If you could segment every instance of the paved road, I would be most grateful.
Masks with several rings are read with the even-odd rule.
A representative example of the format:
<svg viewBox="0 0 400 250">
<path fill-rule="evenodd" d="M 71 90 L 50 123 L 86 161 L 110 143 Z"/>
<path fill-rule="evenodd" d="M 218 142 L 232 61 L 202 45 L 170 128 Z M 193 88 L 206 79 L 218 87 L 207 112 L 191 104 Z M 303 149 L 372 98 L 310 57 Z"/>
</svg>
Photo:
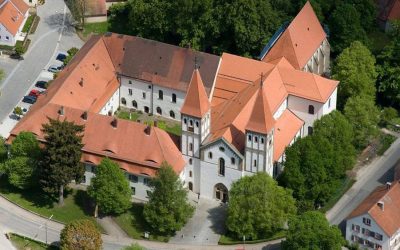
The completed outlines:
<svg viewBox="0 0 400 250">
<path fill-rule="evenodd" d="M 34 83 L 43 69 L 47 68 L 55 54 L 59 50 L 66 50 L 72 47 L 81 47 L 83 43 L 76 35 L 73 28 L 70 24 L 71 19 L 63 0 L 46 1 L 46 4 L 38 8 L 38 14 L 41 18 L 38 28 L 34 34 L 30 36 L 32 42 L 28 50 L 24 56 L 25 60 L 16 62 L 11 59 L 3 57 L 0 58 L 0 67 L 5 68 L 7 75 L 1 85 L 0 108 L 0 121 L 3 121 L 28 91 Z"/>
<path fill-rule="evenodd" d="M 352 188 L 347 191 L 331 210 L 327 212 L 326 216 L 330 223 L 338 225 L 343 229 L 345 225 L 344 219 L 378 186 L 384 184 L 393 180 L 393 167 L 400 157 L 400 138 L 398 138 L 386 152 L 383 156 L 375 159 L 369 165 L 362 168 L 357 174 L 356 181 L 352 187 Z"/>
</svg>

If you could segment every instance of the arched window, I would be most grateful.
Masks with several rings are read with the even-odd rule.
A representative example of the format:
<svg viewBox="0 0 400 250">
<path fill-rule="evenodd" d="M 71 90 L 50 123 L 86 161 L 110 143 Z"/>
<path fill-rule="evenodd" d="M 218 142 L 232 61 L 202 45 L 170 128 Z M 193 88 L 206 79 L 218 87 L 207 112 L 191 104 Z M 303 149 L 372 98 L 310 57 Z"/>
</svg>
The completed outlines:
<svg viewBox="0 0 400 250">
<path fill-rule="evenodd" d="M 313 105 L 309 105 L 308 109 L 308 113 L 310 114 L 314 114 L 314 106 Z"/>
<path fill-rule="evenodd" d="M 308 128 L 308 135 L 312 135 L 313 133 L 313 129 L 310 125 Z"/>
<path fill-rule="evenodd" d="M 187 119 L 185 117 L 183 121 L 184 121 L 184 124 L 187 124 Z"/>
<path fill-rule="evenodd" d="M 157 114 L 162 115 L 162 109 L 159 107 L 157 107 L 156 110 Z"/>
<path fill-rule="evenodd" d="M 213 156 L 211 151 L 210 153 L 209 151 L 208 155 L 209 159 L 212 159 L 212 155 Z"/>
<path fill-rule="evenodd" d="M 191 125 L 193 128 L 193 120 L 189 120 L 190 127 Z"/>
<path fill-rule="evenodd" d="M 192 165 L 192 158 L 189 159 L 189 164 Z"/>
<path fill-rule="evenodd" d="M 219 167 L 218 174 L 222 176 L 226 175 L 225 174 L 225 160 L 223 158 L 219 158 Z"/>
<path fill-rule="evenodd" d="M 121 98 L 121 103 L 124 105 L 126 105 L 126 99 L 125 98 Z"/>
<path fill-rule="evenodd" d="M 134 99 L 132 102 L 132 106 L 135 108 L 139 107 L 138 106 L 136 101 Z"/>
<path fill-rule="evenodd" d="M 196 122 L 196 126 L 198 129 L 199 125 L 199 122 L 197 120 Z"/>
<path fill-rule="evenodd" d="M 251 141 L 252 139 L 251 135 L 248 135 L 248 140 Z"/>
<path fill-rule="evenodd" d="M 158 98 L 159 100 L 163 100 L 163 92 L 164 91 L 160 90 L 158 92 Z"/>
<path fill-rule="evenodd" d="M 258 140 L 258 137 L 256 136 L 255 135 L 254 140 L 257 144 Z"/>
<path fill-rule="evenodd" d="M 193 183 L 191 182 L 189 182 L 188 185 L 189 190 L 192 191 L 193 191 Z"/>
<path fill-rule="evenodd" d="M 231 159 L 231 164 L 234 165 L 235 165 L 236 160 L 235 159 L 233 156 Z"/>
<path fill-rule="evenodd" d="M 254 167 L 257 167 L 257 160 L 254 160 Z"/>
<path fill-rule="evenodd" d="M 262 138 L 260 140 L 262 145 L 263 143 L 264 145 L 264 138 Z"/>
<path fill-rule="evenodd" d="M 176 103 L 176 94 L 172 94 L 172 102 L 175 103 Z"/>
<path fill-rule="evenodd" d="M 192 177 L 192 171 L 189 171 L 189 177 Z"/>
<path fill-rule="evenodd" d="M 170 117 L 174 119 L 175 119 L 175 114 L 171 109 L 170 113 Z"/>
</svg>

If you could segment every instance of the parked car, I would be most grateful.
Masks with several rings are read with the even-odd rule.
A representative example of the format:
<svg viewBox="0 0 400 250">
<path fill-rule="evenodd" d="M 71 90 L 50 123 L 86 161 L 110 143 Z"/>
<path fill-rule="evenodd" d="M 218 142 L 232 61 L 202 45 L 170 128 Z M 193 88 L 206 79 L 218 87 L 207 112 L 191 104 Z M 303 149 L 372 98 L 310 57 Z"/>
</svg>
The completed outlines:
<svg viewBox="0 0 400 250">
<path fill-rule="evenodd" d="M 57 55 L 56 60 L 60 61 L 63 62 L 64 62 L 67 56 L 67 54 L 62 52 L 61 52 Z"/>
<path fill-rule="evenodd" d="M 12 55 L 11 53 L 10 58 L 20 60 L 24 60 L 23 56 L 19 54 L 15 53 L 13 54 Z"/>
<path fill-rule="evenodd" d="M 48 70 L 48 71 L 53 73 L 57 73 L 62 70 L 62 66 L 59 66 L 53 65 L 49 67 Z"/>
<path fill-rule="evenodd" d="M 38 97 L 32 96 L 24 96 L 23 100 L 21 101 L 29 104 L 34 104 L 36 102 L 37 98 Z"/>
<path fill-rule="evenodd" d="M 29 96 L 33 96 L 37 98 L 41 93 L 42 95 L 42 91 L 41 91 L 34 89 L 30 91 Z"/>
<path fill-rule="evenodd" d="M 44 89 L 47 89 L 48 85 L 49 84 L 45 81 L 37 81 L 35 85 L 36 87 Z"/>
</svg>

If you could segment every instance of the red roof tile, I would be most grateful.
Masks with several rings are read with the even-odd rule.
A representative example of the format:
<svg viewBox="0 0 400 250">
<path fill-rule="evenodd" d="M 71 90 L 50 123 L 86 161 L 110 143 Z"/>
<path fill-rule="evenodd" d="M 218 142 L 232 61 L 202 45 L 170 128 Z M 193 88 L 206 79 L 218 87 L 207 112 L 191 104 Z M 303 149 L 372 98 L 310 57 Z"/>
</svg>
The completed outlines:
<svg viewBox="0 0 400 250">
<path fill-rule="evenodd" d="M 205 113 L 209 111 L 210 107 L 210 103 L 207 96 L 199 70 L 195 69 L 193 72 L 189 87 L 183 104 L 181 109 L 181 113 L 199 118 L 202 118 Z"/>
<path fill-rule="evenodd" d="M 24 21 L 26 12 L 29 10 L 29 6 L 22 0 L 7 0 L 7 2 L 3 4 L 1 8 L 0 9 L 0 23 L 3 24 L 6 29 L 14 36 L 17 34 L 19 29 L 20 29 L 23 22 Z"/>
</svg>

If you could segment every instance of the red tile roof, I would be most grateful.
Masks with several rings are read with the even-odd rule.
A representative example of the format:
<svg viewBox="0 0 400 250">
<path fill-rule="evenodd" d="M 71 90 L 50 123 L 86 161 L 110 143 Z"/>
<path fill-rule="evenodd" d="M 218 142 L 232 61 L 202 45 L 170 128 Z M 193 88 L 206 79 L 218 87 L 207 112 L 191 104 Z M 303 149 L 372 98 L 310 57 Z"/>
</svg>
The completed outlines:
<svg viewBox="0 0 400 250">
<path fill-rule="evenodd" d="M 307 1 L 307 2 L 302 9 L 283 33 L 267 54 L 262 60 L 268 62 L 284 57 L 297 69 L 303 69 L 311 57 L 325 39 L 326 35 L 315 13 L 312 8 L 311 4 Z"/>
<path fill-rule="evenodd" d="M 369 214 L 382 230 L 390 237 L 400 229 L 400 183 L 397 181 L 391 185 L 389 190 L 386 185 L 381 186 L 377 188 L 348 216 L 348 220 L 349 219 L 366 214 Z M 383 202 L 383 210 L 378 206 L 378 202 Z"/>
<path fill-rule="evenodd" d="M 206 92 L 204 88 L 203 82 L 198 69 L 193 71 L 193 72 L 190 84 L 183 104 L 181 109 L 181 113 L 199 118 L 202 118 L 205 113 L 209 111 L 210 107 L 210 103 Z"/>
<path fill-rule="evenodd" d="M 17 34 L 19 29 L 20 29 L 23 22 L 24 21 L 26 12 L 29 10 L 29 6 L 22 0 L 6 0 L 6 1 L 2 6 L 0 9 L 0 23 L 3 24 L 6 29 L 14 36 Z"/>
<path fill-rule="evenodd" d="M 392 20 L 396 20 L 400 19 L 400 0 L 378 0 L 379 8 L 380 8 L 378 18 L 383 21 Z"/>
</svg>

